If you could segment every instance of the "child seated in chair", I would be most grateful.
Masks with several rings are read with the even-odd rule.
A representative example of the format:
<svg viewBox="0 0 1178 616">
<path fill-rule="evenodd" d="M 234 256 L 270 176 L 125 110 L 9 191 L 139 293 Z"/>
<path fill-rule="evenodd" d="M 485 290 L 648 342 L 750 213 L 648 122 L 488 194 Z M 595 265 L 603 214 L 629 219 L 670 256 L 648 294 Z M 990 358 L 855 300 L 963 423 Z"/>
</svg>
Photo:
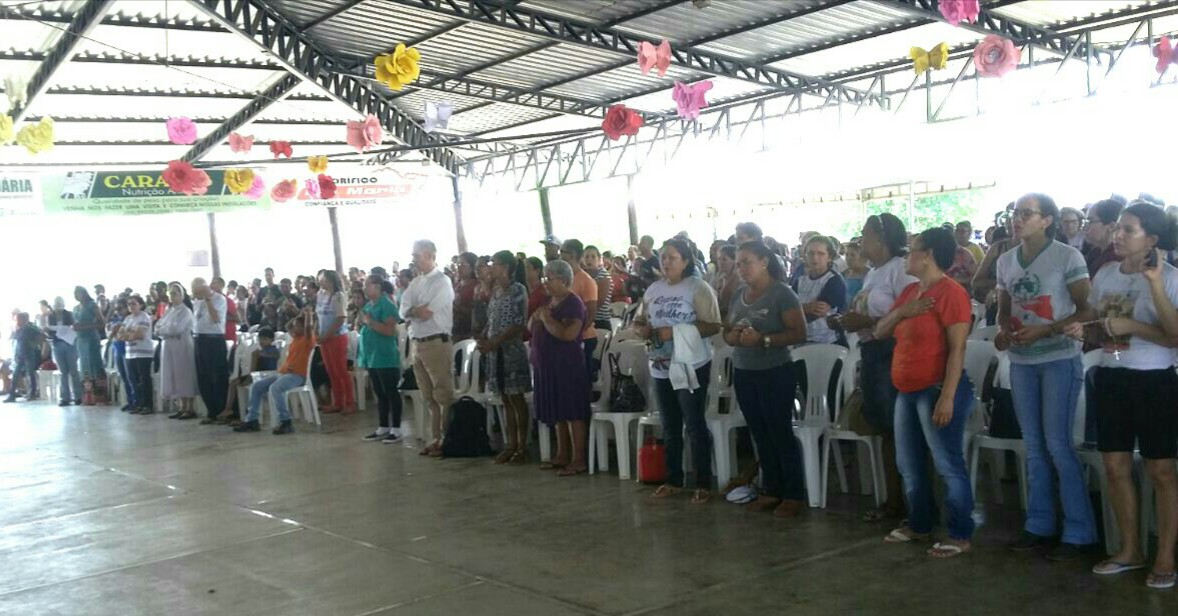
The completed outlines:
<svg viewBox="0 0 1178 616">
<path fill-rule="evenodd" d="M 252 351 L 249 358 L 244 360 L 248 363 L 248 369 L 243 371 L 240 361 L 235 366 L 235 370 L 230 376 L 226 404 L 221 416 L 226 418 L 235 417 L 229 424 L 235 427 L 240 425 L 239 414 L 234 408 L 237 402 L 237 388 L 249 385 L 252 380 L 251 374 L 258 372 L 271 372 L 277 370 L 280 351 L 274 343 L 275 339 L 275 333 L 273 329 L 263 326 L 258 332 L 257 339 L 258 347 Z"/>
<path fill-rule="evenodd" d="M 315 335 L 314 312 L 304 312 L 289 322 L 287 329 L 291 337 L 287 350 L 287 358 L 277 374 L 268 376 L 251 384 L 248 412 L 245 420 L 238 426 L 234 428 L 234 432 L 255 432 L 260 431 L 259 421 L 263 397 L 269 395 L 271 408 L 277 415 L 280 424 L 272 431 L 276 435 L 286 434 L 294 431 L 287 401 L 287 392 L 301 387 L 305 384 L 307 377 L 308 360 L 316 344 Z"/>
</svg>

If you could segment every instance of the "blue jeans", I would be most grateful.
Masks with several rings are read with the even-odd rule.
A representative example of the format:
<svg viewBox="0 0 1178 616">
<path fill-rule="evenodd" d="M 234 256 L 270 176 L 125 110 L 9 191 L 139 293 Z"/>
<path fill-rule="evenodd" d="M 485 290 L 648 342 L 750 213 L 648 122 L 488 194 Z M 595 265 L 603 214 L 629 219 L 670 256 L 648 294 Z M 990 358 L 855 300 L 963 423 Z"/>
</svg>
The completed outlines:
<svg viewBox="0 0 1178 616">
<path fill-rule="evenodd" d="M 969 540 L 974 530 L 973 512 L 973 496 L 964 456 L 964 430 L 974 406 L 973 386 L 963 374 L 954 396 L 953 415 L 949 424 L 940 429 L 933 424 L 933 413 L 942 392 L 940 385 L 911 393 L 899 393 L 896 400 L 894 425 L 898 468 L 902 477 L 909 510 L 908 528 L 917 533 L 926 534 L 933 530 L 935 505 L 932 482 L 927 473 L 927 460 L 930 452 L 937 472 L 946 483 L 945 507 L 948 511 L 947 530 L 950 538 L 956 540 Z"/>
<path fill-rule="evenodd" d="M 677 487 L 686 487 L 683 466 L 684 426 L 692 444 L 692 456 L 696 474 L 696 488 L 701 489 L 710 489 L 712 467 L 711 436 L 706 423 L 705 414 L 711 361 L 696 370 L 699 385 L 693 392 L 686 389 L 676 390 L 672 387 L 670 379 L 655 378 L 655 389 L 664 429 L 666 463 L 668 471 L 668 484 Z"/>
<path fill-rule="evenodd" d="M 127 394 L 128 403 L 132 408 L 136 408 L 138 400 L 134 386 L 129 377 L 129 373 L 127 367 L 127 361 L 125 347 L 121 351 L 118 346 L 111 344 L 113 355 L 113 361 L 119 374 L 121 382 Z"/>
<path fill-rule="evenodd" d="M 248 413 L 245 419 L 247 421 L 258 421 L 264 396 L 269 394 L 271 406 L 277 414 L 279 421 L 291 421 L 286 395 L 288 391 L 304 386 L 305 380 L 303 376 L 295 374 L 282 374 L 264 378 L 251 385 Z"/>
<path fill-rule="evenodd" d="M 56 340 L 52 343 L 54 360 L 61 375 L 61 380 L 59 394 L 60 400 L 65 401 L 80 400 L 83 394 L 78 362 L 78 354 L 75 346 L 60 340 Z"/>
<path fill-rule="evenodd" d="M 1074 449 L 1072 431 L 1077 404 L 1083 385 L 1082 359 L 1078 356 L 1036 365 L 1011 364 L 1012 399 L 1024 440 L 1028 477 L 1028 495 L 1026 531 L 1040 537 L 1054 537 L 1057 533 L 1055 482 L 1058 474 L 1060 498 L 1064 516 L 1062 541 L 1076 545 L 1087 545 L 1097 542 L 1095 521 L 1080 462 Z"/>
</svg>

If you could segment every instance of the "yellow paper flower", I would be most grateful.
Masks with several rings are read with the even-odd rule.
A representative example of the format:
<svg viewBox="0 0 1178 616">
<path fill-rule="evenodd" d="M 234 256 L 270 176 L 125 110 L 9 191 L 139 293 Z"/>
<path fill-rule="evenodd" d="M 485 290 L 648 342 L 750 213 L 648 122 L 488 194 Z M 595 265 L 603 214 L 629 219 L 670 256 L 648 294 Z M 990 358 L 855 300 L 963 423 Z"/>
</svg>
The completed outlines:
<svg viewBox="0 0 1178 616">
<path fill-rule="evenodd" d="M 920 47 L 915 46 L 910 48 L 910 57 L 914 62 L 913 66 L 916 73 L 920 74 L 930 69 L 939 70 L 946 68 L 948 62 L 949 50 L 948 44 L 943 42 L 935 46 L 931 51 L 927 51 Z"/>
<path fill-rule="evenodd" d="M 54 144 L 54 123 L 51 118 L 45 117 L 37 124 L 26 125 L 16 134 L 16 142 L 25 147 L 32 155 L 51 149 Z"/>
<path fill-rule="evenodd" d="M 255 173 L 250 169 L 245 168 L 241 169 L 231 169 L 226 171 L 224 177 L 224 182 L 231 192 L 235 194 L 242 194 L 250 190 L 253 184 Z"/>
<path fill-rule="evenodd" d="M 400 90 L 417 79 L 420 73 L 419 63 L 421 56 L 420 52 L 415 48 L 408 48 L 401 42 L 392 53 L 387 55 L 378 55 L 374 61 L 377 80 L 383 82 L 392 90 Z"/>
<path fill-rule="evenodd" d="M 7 115 L 0 115 L 0 145 L 5 145 L 11 143 L 15 136 L 14 131 L 14 124 L 12 118 Z"/>
<path fill-rule="evenodd" d="M 328 164 L 328 160 L 326 156 L 319 155 L 321 156 L 309 156 L 307 161 L 309 169 L 312 173 L 318 174 L 323 173 L 327 170 Z"/>
</svg>

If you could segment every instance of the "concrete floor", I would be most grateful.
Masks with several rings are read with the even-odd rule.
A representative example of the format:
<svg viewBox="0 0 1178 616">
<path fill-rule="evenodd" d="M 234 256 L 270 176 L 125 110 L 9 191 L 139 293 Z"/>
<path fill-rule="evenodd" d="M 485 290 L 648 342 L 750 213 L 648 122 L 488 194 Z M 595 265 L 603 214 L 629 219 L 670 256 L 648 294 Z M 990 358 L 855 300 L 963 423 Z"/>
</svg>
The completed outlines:
<svg viewBox="0 0 1178 616">
<path fill-rule="evenodd" d="M 1099 580 L 1087 572 L 1092 561 L 1058 564 L 1012 554 L 1001 548 L 1017 526 L 1017 512 L 993 510 L 972 554 L 950 561 L 930 561 L 918 547 L 885 545 L 881 540 L 888 528 L 858 521 L 870 498 L 833 497 L 831 508 L 785 522 L 719 502 L 695 508 L 683 499 L 650 503 L 646 488 L 606 475 L 559 478 L 534 467 L 495 467 L 486 460 L 431 460 L 418 457 L 416 448 L 361 442 L 372 424 L 371 414 L 332 420 L 322 435 L 302 425 L 295 435 L 242 434 L 163 418 L 130 416 L 109 408 L 60 408 L 46 404 L 19 404 L 0 407 L 0 614 L 143 614 L 480 615 L 669 614 L 894 614 L 1178 614 L 1178 592 L 1147 591 L 1141 574 Z"/>
</svg>

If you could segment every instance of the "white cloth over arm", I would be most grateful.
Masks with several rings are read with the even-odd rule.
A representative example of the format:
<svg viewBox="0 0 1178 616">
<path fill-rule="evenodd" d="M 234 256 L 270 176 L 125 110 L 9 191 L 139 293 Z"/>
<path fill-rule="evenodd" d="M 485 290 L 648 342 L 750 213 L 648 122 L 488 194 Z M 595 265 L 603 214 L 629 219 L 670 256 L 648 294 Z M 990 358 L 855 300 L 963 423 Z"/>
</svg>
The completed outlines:
<svg viewBox="0 0 1178 616">
<path fill-rule="evenodd" d="M 674 348 L 669 370 L 669 377 L 674 390 L 685 389 L 693 392 L 699 385 L 694 366 L 709 359 L 708 344 L 700 335 L 698 327 L 693 323 L 681 323 L 673 326 Z"/>
</svg>

